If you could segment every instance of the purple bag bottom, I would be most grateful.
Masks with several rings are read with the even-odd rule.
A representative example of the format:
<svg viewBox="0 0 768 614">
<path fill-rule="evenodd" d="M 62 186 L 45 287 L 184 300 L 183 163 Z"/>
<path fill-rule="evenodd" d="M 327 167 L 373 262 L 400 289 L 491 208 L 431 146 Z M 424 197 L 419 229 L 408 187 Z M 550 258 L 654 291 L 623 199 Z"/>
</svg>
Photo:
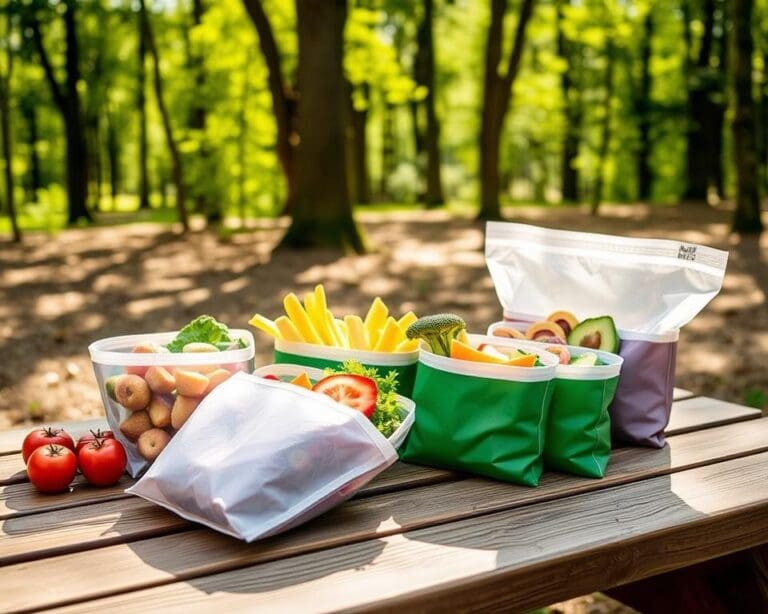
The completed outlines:
<svg viewBox="0 0 768 614">
<path fill-rule="evenodd" d="M 612 427 L 612 439 L 614 444 L 631 444 L 660 448 L 665 445 L 664 431 L 670 419 L 674 388 L 677 346 L 677 341 L 665 342 L 655 342 L 642 340 L 622 339 L 619 354 L 625 359 L 614 399 L 609 408 Z"/>
</svg>

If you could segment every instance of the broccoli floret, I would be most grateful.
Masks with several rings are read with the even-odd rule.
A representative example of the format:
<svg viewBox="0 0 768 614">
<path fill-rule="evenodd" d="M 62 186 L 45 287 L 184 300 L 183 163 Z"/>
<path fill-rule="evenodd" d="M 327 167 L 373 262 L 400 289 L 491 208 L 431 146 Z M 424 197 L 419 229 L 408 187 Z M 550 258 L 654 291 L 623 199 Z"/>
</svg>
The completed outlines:
<svg viewBox="0 0 768 614">
<path fill-rule="evenodd" d="M 454 314 L 436 314 L 419 318 L 407 328 L 406 334 L 409 339 L 419 338 L 425 340 L 429 345 L 433 353 L 444 356 L 450 356 L 451 341 L 456 338 L 461 331 L 466 329 L 466 324 L 462 318 Z"/>
</svg>

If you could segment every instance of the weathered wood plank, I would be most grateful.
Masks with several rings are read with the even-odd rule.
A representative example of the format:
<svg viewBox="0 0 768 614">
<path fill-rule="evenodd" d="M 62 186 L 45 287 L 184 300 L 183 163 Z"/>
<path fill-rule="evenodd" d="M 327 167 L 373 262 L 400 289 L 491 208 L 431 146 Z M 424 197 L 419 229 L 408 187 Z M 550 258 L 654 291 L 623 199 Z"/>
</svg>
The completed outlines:
<svg viewBox="0 0 768 614">
<path fill-rule="evenodd" d="M 52 426 L 65 429 L 71 435 L 76 438 L 92 429 L 107 429 L 107 424 L 104 418 L 92 419 L 94 420 L 53 422 L 36 425 L 31 425 L 21 428 L 6 430 L 0 430 L 0 455 L 17 453 L 21 451 L 22 444 L 24 439 L 29 432 L 35 428 L 40 428 L 44 426 Z"/>
<path fill-rule="evenodd" d="M 26 468 L 20 453 L 12 454 L 0 456 L 0 485 L 12 484 L 27 481 Z"/>
<path fill-rule="evenodd" d="M 128 496 L 122 491 L 134 482 L 126 475 L 114 486 L 99 488 L 89 486 L 83 476 L 77 476 L 70 487 L 70 492 L 57 495 L 51 495 L 39 493 L 28 483 L 18 483 L 0 487 L 0 520 L 21 516 L 31 513 L 60 510 L 97 502 L 127 498 Z"/>
<path fill-rule="evenodd" d="M 234 568 L 424 527 L 560 498 L 566 495 L 600 489 L 742 455 L 768 450 L 768 419 L 748 424 L 741 423 L 670 438 L 668 447 L 662 450 L 627 448 L 618 450 L 604 480 L 590 480 L 552 473 L 547 475 L 538 490 L 478 479 L 469 479 L 352 501 L 304 526 L 280 536 L 250 545 L 201 529 L 103 548 L 95 548 L 100 533 L 109 531 L 109 525 L 91 524 L 89 534 L 79 533 L 79 546 L 89 551 L 4 567 L 0 575 L 0 595 L 12 586 L 25 586 L 9 595 L 14 609 L 38 608 L 190 578 Z M 94 583 L 84 569 L 98 570 L 99 582 Z"/>
<path fill-rule="evenodd" d="M 704 397 L 697 397 L 674 403 L 670 421 L 666 431 L 666 435 L 674 435 L 731 423 L 759 418 L 763 415 L 760 410 L 722 401 Z"/>
<path fill-rule="evenodd" d="M 294 557 L 71 606 L 70 611 L 143 611 L 169 608 L 186 612 L 239 609 L 292 611 L 383 610 L 389 611 L 488 610 L 525 610 L 577 594 L 611 586 L 763 543 L 768 539 L 768 453 L 763 453 L 590 493 Z"/>
</svg>

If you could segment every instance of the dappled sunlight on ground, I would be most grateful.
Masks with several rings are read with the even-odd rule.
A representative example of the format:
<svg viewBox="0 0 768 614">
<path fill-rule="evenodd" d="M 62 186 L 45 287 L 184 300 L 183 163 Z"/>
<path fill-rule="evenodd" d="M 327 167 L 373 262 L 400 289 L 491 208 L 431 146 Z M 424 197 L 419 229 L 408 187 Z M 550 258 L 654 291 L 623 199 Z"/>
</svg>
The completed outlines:
<svg viewBox="0 0 768 614">
<path fill-rule="evenodd" d="M 290 290 L 302 295 L 318 282 L 324 282 L 330 306 L 336 314 L 362 312 L 377 294 L 396 312 L 454 311 L 465 317 L 471 330 L 482 331 L 501 314 L 483 258 L 483 225 L 442 211 L 409 211 L 400 213 L 364 213 L 359 217 L 376 252 L 359 257 L 323 250 L 269 254 L 285 225 L 285 220 L 249 222 L 248 229 L 222 239 L 206 231 L 180 237 L 165 226 L 145 224 L 68 231 L 53 237 L 31 234 L 23 247 L 0 245 L 0 353 L 0 429 L 32 419 L 81 418 L 103 412 L 87 354 L 87 344 L 103 336 L 175 329 L 199 313 L 209 313 L 235 327 L 243 327 L 255 311 L 274 317 L 282 313 L 281 297 Z M 739 241 L 727 235 L 727 214 L 706 207 L 652 208 L 642 205 L 606 207 L 599 219 L 586 215 L 583 208 L 522 207 L 508 210 L 515 220 L 574 230 L 681 239 L 733 250 L 723 294 L 681 334 L 678 386 L 741 403 L 747 390 L 768 392 L 764 368 L 768 354 L 768 328 L 766 246 L 751 239 Z M 270 343 L 257 334 L 257 362 L 269 361 Z"/>
</svg>

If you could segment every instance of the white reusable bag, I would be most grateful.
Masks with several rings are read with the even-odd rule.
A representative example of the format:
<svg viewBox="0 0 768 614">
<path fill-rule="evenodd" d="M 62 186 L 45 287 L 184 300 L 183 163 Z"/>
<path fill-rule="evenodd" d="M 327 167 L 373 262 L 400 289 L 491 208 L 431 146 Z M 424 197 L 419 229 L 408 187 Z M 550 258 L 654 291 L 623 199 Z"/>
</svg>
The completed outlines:
<svg viewBox="0 0 768 614">
<path fill-rule="evenodd" d="M 326 511 L 348 498 L 397 459 L 397 450 L 362 413 L 349 409 L 326 396 L 293 385 L 239 372 L 211 393 L 175 436 L 142 478 L 126 492 L 145 498 L 188 519 L 249 542 L 296 526 Z M 413 411 L 412 403 L 405 408 Z"/>
<path fill-rule="evenodd" d="M 538 321 L 557 309 L 567 309 L 582 318 L 609 315 L 615 319 L 621 341 L 619 352 L 624 362 L 617 390 L 610 408 L 613 441 L 661 448 L 665 444 L 664 431 L 670 418 L 679 329 L 695 317 L 720 290 L 729 253 L 705 246 L 666 240 L 634 238 L 547 229 L 521 224 L 491 222 L 486 227 L 485 257 L 504 313 L 504 320 L 513 324 Z"/>
</svg>

